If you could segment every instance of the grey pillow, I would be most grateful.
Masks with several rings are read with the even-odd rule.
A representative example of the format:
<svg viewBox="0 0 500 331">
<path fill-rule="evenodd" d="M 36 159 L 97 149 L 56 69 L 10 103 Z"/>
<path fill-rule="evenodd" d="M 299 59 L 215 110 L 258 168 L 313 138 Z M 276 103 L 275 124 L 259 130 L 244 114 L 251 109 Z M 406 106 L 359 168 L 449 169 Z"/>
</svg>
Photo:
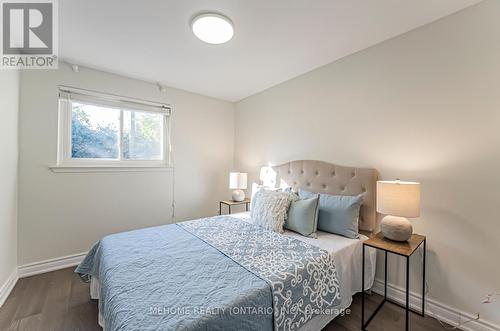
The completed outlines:
<svg viewBox="0 0 500 331">
<path fill-rule="evenodd" d="M 305 236 L 316 238 L 319 204 L 319 195 L 315 195 L 317 196 L 307 199 L 305 199 L 292 202 L 289 208 L 288 212 L 288 216 L 283 227 L 289 230 L 293 231 Z"/>
<path fill-rule="evenodd" d="M 359 238 L 358 227 L 360 208 L 363 202 L 363 194 L 356 196 L 337 196 L 325 194 L 320 194 L 319 200 L 318 229 L 323 231 L 341 235 L 350 238 Z M 306 191 L 299 190 L 299 197 L 303 199 L 311 198 L 317 194 Z"/>
</svg>

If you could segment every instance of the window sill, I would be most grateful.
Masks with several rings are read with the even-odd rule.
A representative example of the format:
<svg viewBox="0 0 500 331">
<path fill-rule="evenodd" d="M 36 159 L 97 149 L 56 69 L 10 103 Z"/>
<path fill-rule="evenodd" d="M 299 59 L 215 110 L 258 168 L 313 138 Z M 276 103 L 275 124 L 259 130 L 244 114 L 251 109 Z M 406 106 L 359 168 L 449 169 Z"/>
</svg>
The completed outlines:
<svg viewBox="0 0 500 331">
<path fill-rule="evenodd" d="M 115 165 L 105 166 L 101 166 L 69 165 L 64 166 L 50 166 L 49 168 L 52 172 L 57 173 L 96 173 L 119 172 L 165 172 L 170 171 L 174 167 L 165 165 L 163 166 L 123 166 Z"/>
</svg>

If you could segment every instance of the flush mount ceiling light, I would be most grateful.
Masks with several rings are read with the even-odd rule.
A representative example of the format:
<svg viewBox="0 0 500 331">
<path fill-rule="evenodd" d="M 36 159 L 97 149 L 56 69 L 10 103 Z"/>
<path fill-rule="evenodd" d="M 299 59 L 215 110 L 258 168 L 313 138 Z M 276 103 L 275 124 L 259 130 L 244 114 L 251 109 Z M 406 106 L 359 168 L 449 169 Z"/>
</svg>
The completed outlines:
<svg viewBox="0 0 500 331">
<path fill-rule="evenodd" d="M 232 38 L 234 33 L 234 29 L 232 21 L 228 18 L 220 14 L 214 13 L 203 13 L 194 17 L 191 23 L 191 27 L 193 32 L 196 37 L 203 41 L 207 43 L 214 44 L 222 44 L 227 42 Z"/>
</svg>

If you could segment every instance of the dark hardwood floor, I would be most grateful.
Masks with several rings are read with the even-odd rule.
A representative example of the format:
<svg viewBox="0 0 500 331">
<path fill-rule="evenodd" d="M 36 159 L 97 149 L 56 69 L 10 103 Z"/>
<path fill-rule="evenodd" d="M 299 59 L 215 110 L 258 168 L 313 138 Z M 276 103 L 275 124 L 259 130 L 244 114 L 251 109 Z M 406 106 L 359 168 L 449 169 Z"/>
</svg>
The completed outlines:
<svg viewBox="0 0 500 331">
<path fill-rule="evenodd" d="M 89 284 L 83 283 L 74 272 L 74 267 L 30 277 L 19 280 L 11 294 L 0 310 L 0 330 L 19 331 L 32 330 L 40 331 L 79 330 L 85 331 L 101 330 L 97 322 L 98 311 L 97 302 L 89 298 Z M 386 304 L 368 327 L 370 331 L 382 330 L 386 331 L 395 330 L 404 330 L 404 310 L 390 304 Z M 351 307 L 351 314 L 338 317 L 327 326 L 324 330 L 349 331 L 360 330 L 360 317 L 361 297 L 357 294 Z M 439 331 L 443 329 L 437 321 L 429 317 L 424 318 L 411 313 L 410 327 L 411 331 Z M 366 308 L 371 312 L 382 298 L 374 294 L 368 296 Z"/>
</svg>

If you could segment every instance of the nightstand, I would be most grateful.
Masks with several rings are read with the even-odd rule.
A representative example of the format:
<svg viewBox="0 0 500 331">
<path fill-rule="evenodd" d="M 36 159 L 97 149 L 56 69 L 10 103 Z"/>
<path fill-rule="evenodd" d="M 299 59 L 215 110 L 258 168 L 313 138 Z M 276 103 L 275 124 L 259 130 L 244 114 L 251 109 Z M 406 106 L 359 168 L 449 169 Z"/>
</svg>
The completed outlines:
<svg viewBox="0 0 500 331">
<path fill-rule="evenodd" d="M 231 214 L 231 208 L 232 206 L 241 205 L 245 204 L 246 211 L 250 210 L 249 209 L 250 199 L 247 198 L 242 201 L 240 201 L 224 200 L 220 201 L 219 208 L 219 215 L 222 215 L 222 206 L 223 204 L 227 206 L 228 206 L 228 213 Z"/>
<path fill-rule="evenodd" d="M 422 316 L 425 316 L 425 274 L 426 252 L 426 237 L 421 235 L 415 234 L 406 242 L 400 242 L 394 241 L 384 238 L 383 234 L 380 232 L 364 242 L 363 241 L 362 258 L 362 314 L 361 312 L 362 319 L 361 329 L 365 330 L 368 325 L 386 302 L 393 304 L 405 309 L 406 315 L 405 330 L 408 330 L 409 326 L 409 311 L 411 311 Z M 365 299 L 365 293 L 364 289 L 365 279 L 365 249 L 367 246 L 382 250 L 385 254 L 384 277 L 384 299 L 375 310 L 365 323 L 364 313 Z M 404 257 L 406 261 L 406 306 L 387 298 L 387 253 L 389 252 Z M 422 300 L 421 313 L 409 308 L 409 266 L 410 258 L 413 254 L 423 243 L 422 296 Z"/>
</svg>

